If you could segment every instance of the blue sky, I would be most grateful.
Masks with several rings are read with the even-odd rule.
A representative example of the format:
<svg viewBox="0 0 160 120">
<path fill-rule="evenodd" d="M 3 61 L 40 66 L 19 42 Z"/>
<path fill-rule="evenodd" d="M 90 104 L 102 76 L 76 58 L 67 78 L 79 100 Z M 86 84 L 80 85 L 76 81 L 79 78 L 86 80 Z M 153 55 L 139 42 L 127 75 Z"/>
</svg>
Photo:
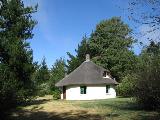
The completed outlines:
<svg viewBox="0 0 160 120">
<path fill-rule="evenodd" d="M 24 0 L 26 6 L 27 5 L 35 5 L 37 2 L 39 6 L 38 8 L 38 12 L 33 15 L 33 18 L 38 21 L 38 23 L 34 29 L 33 32 L 35 34 L 32 40 L 30 40 L 31 46 L 32 50 L 33 48 L 34 61 L 42 62 L 41 61 L 44 55 L 46 59 L 46 61 L 49 67 L 55 62 L 55 60 L 61 57 L 68 58 L 66 54 L 66 52 L 70 52 L 75 55 L 75 48 L 76 50 L 78 44 L 81 40 L 85 33 L 88 37 L 94 28 L 95 29 L 96 24 L 98 24 L 101 20 L 108 19 L 114 16 L 121 16 L 122 20 L 126 23 L 129 24 L 130 27 L 134 29 L 134 23 L 128 20 L 128 16 L 127 11 L 126 11 L 121 8 L 126 8 L 127 6 L 127 2 L 123 2 L 119 0 Z M 139 46 L 134 47 L 134 51 L 138 54 L 140 50 L 139 51 Z M 143 30 L 143 26 L 140 26 L 140 31 L 141 29 Z M 145 29 L 147 27 L 145 26 L 144 26 Z"/>
</svg>

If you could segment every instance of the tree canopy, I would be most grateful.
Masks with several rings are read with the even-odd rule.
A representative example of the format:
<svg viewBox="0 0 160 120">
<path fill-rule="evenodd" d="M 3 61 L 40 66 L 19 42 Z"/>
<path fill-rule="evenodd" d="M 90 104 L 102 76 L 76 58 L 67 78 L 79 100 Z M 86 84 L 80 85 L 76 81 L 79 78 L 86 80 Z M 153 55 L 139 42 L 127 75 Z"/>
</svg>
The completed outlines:
<svg viewBox="0 0 160 120">
<path fill-rule="evenodd" d="M 119 17 L 113 17 L 113 18 L 106 20 L 100 22 L 96 27 L 96 29 L 91 35 L 89 43 L 90 49 L 90 53 L 93 60 L 96 63 L 111 71 L 112 75 L 118 80 L 122 77 L 127 73 L 131 72 L 134 68 L 134 66 L 136 62 L 136 56 L 135 56 L 133 51 L 132 50 L 132 46 L 135 41 L 134 40 L 130 35 L 131 30 L 128 25 L 123 22 Z"/>
<path fill-rule="evenodd" d="M 51 79 L 50 77 L 51 89 L 53 90 L 55 88 L 55 84 L 60 80 L 64 78 L 66 73 L 66 64 L 64 59 L 62 58 L 59 59 L 58 58 L 52 67 L 51 70 Z"/>
<path fill-rule="evenodd" d="M 31 77 L 34 70 L 32 50 L 30 47 L 29 42 L 26 41 L 34 36 L 33 35 L 32 31 L 37 22 L 32 19 L 32 13 L 36 12 L 36 7 L 25 7 L 22 1 L 20 0 L 0 0 L 1 5 L 0 8 L 0 77 L 1 75 L 0 82 L 0 92 L 0 105 L 0 110 L 12 107 L 13 105 L 15 106 L 16 104 L 28 99 L 28 98 L 32 93 L 32 84 Z M 7 86 L 12 86 L 10 87 Z"/>
<path fill-rule="evenodd" d="M 137 79 L 136 86 L 134 94 L 134 96 L 140 104 L 143 107 L 147 109 L 159 109 L 160 107 L 160 86 L 159 88 L 160 82 L 160 78 L 159 80 L 160 74 L 160 42 L 156 43 L 153 41 L 151 41 L 149 46 L 145 47 L 142 52 L 139 58 L 140 60 L 139 64 L 139 68 L 137 72 L 138 77 Z"/>
</svg>

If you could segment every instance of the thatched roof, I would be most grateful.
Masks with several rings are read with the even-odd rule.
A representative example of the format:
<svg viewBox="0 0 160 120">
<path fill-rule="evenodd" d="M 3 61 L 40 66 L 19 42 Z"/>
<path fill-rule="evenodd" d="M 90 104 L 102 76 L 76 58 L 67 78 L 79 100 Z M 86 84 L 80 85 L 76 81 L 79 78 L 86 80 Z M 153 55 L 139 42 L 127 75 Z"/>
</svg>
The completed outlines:
<svg viewBox="0 0 160 120">
<path fill-rule="evenodd" d="M 104 71 L 108 71 L 107 70 L 97 65 L 91 61 L 87 60 L 80 65 L 80 66 L 67 76 L 61 80 L 57 83 L 56 82 L 56 86 L 61 86 L 78 85 L 93 85 L 110 84 L 119 84 L 116 81 L 110 78 L 104 78 L 103 75 Z"/>
</svg>

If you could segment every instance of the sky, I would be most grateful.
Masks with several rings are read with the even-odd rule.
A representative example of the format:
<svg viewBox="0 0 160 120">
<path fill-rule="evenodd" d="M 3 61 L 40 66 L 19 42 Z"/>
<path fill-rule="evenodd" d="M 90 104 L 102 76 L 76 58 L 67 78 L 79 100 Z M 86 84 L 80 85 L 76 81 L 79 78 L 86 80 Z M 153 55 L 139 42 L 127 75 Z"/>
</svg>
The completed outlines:
<svg viewBox="0 0 160 120">
<path fill-rule="evenodd" d="M 38 4 L 38 10 L 37 12 L 33 14 L 33 19 L 35 19 L 38 23 L 35 27 L 33 31 L 34 35 L 33 39 L 30 40 L 31 47 L 33 50 L 34 61 L 38 61 L 40 63 L 43 57 L 47 58 L 46 59 L 47 64 L 50 69 L 53 64 L 54 64 L 55 60 L 61 57 L 67 59 L 68 57 L 66 53 L 67 52 L 71 52 L 69 53 L 75 54 L 75 50 L 85 34 L 89 37 L 89 36 L 93 30 L 95 30 L 96 25 L 102 20 L 108 19 L 113 17 L 116 16 L 121 16 L 122 20 L 126 23 L 133 29 L 134 29 L 134 24 L 132 21 L 128 20 L 128 14 L 126 10 L 123 10 L 123 8 L 127 8 L 127 2 L 118 0 L 24 0 L 25 5 L 28 6 L 33 5 L 31 6 Z M 140 54 L 140 46 L 136 45 L 133 50 L 134 50 L 136 54 Z M 147 27 L 145 26 L 140 26 L 138 31 L 144 31 Z"/>
</svg>

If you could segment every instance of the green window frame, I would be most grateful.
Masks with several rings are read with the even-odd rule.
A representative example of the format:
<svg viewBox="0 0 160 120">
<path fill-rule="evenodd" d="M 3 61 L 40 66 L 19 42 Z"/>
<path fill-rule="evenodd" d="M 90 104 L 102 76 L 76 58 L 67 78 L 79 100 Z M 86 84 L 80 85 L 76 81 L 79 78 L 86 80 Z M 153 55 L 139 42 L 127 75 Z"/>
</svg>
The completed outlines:
<svg viewBox="0 0 160 120">
<path fill-rule="evenodd" d="M 80 94 L 86 94 L 86 89 L 88 88 L 85 86 L 80 86 Z"/>
<path fill-rule="evenodd" d="M 109 90 L 110 86 L 108 85 L 106 85 L 106 93 L 109 93 Z"/>
</svg>

